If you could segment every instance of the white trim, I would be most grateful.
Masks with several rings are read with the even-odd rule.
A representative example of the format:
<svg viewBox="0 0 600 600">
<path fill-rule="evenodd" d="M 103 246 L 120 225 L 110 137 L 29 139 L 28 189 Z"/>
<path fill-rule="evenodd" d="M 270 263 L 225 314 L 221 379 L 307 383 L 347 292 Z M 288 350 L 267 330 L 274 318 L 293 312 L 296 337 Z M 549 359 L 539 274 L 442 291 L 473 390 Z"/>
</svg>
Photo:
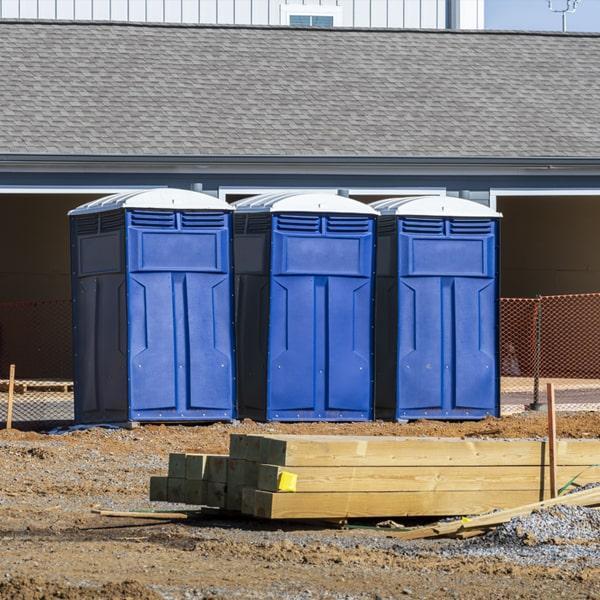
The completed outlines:
<svg viewBox="0 0 600 600">
<path fill-rule="evenodd" d="M 283 187 L 275 186 L 271 187 L 225 186 L 220 186 L 218 192 L 221 199 L 226 200 L 227 195 L 233 194 L 237 195 L 241 194 L 258 195 L 269 193 L 283 193 L 292 192 L 300 194 L 305 193 L 337 193 L 341 189 L 347 190 L 351 196 L 372 195 L 379 195 L 391 197 L 402 196 L 427 195 L 443 195 L 447 192 L 445 187 L 433 188 L 361 188 L 357 187 L 351 188 L 347 188 L 343 186 L 331 187 Z"/>
<path fill-rule="evenodd" d="M 223 200 L 204 193 L 174 188 L 156 188 L 142 191 L 130 191 L 123 194 L 108 195 L 84 204 L 70 211 L 68 215 L 95 213 L 119 209 L 142 208 L 177 210 L 233 211 L 235 209 Z"/>
<path fill-rule="evenodd" d="M 299 194 L 304 193 L 337 193 L 339 187 L 307 187 L 303 188 L 291 187 L 281 187 L 277 186 L 269 187 L 251 187 L 245 186 L 241 187 L 233 186 L 220 186 L 218 191 L 220 199 L 226 200 L 227 195 L 231 194 L 234 195 L 248 194 L 249 196 L 253 196 L 271 193 L 284 193 L 291 192 Z"/>
<path fill-rule="evenodd" d="M 435 195 L 443 195 L 447 192 L 445 187 L 441 187 L 437 188 L 349 188 L 348 191 L 351 196 L 366 195 L 383 195 L 391 197 L 404 196 L 411 196 L 422 195 L 426 196 Z"/>
<path fill-rule="evenodd" d="M 377 201 L 369 204 L 382 215 L 425 217 L 438 217 L 445 218 L 449 217 L 468 218 L 501 218 L 501 214 L 477 202 L 452 196 L 440 195 L 430 195 L 399 198 L 393 198 Z"/>
<path fill-rule="evenodd" d="M 600 196 L 600 189 L 578 188 L 573 189 L 547 188 L 534 188 L 522 189 L 518 188 L 496 189 L 492 188 L 490 191 L 490 200 L 489 205 L 492 210 L 497 210 L 497 197 L 524 196 L 542 196 L 546 197 L 551 196 Z"/>
<path fill-rule="evenodd" d="M 139 186 L 107 187 L 97 187 L 75 186 L 68 187 L 56 186 L 0 186 L 0 194 L 75 194 L 79 195 L 84 194 L 102 194 L 109 195 L 119 193 L 124 193 L 142 190 L 151 189 L 158 186 Z"/>
<path fill-rule="evenodd" d="M 368 204 L 329 192 L 325 193 L 299 193 L 289 192 L 279 193 L 275 192 L 255 196 L 232 203 L 238 212 L 259 212 L 278 213 L 287 212 L 300 213 L 351 214 L 364 214 L 374 216 L 378 213 Z"/>
<path fill-rule="evenodd" d="M 305 4 L 296 3 L 298 4 L 280 4 L 280 25 L 290 25 L 290 16 L 326 16 L 333 17 L 333 26 L 338 27 L 343 26 L 343 10 L 342 6 L 327 5 Z"/>
</svg>

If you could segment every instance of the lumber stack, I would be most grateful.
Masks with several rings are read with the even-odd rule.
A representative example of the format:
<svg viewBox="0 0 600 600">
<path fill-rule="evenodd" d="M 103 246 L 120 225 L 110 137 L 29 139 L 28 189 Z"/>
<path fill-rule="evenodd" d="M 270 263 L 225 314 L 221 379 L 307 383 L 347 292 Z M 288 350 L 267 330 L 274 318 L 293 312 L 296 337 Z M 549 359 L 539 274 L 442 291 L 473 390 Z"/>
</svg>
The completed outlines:
<svg viewBox="0 0 600 600">
<path fill-rule="evenodd" d="M 191 453 L 174 453 L 169 455 L 168 477 L 156 476 L 150 478 L 150 500 L 209 506 L 219 508 L 225 508 L 225 495 L 226 489 L 228 456 Z"/>
<path fill-rule="evenodd" d="M 341 519 L 356 517 L 446 516 L 484 513 L 496 509 L 507 509 L 549 499 L 548 446 L 543 441 L 441 438 L 415 438 L 354 436 L 231 435 L 229 457 L 218 457 L 227 467 L 220 467 L 220 504 L 210 504 L 208 492 L 201 484 L 194 503 L 208 504 L 266 519 Z M 600 440 L 560 440 L 557 447 L 559 488 L 576 476 L 579 485 L 600 480 L 600 450 Z M 151 499 L 161 499 L 166 484 L 166 498 L 173 502 L 178 493 L 171 491 L 186 488 L 176 464 L 187 462 L 189 454 L 184 458 L 172 458 L 174 469 L 170 465 L 168 478 L 160 478 L 161 494 L 151 494 Z M 189 498 L 190 488 L 199 489 L 195 482 L 181 498 Z M 205 473 L 201 482 L 214 483 Z"/>
</svg>

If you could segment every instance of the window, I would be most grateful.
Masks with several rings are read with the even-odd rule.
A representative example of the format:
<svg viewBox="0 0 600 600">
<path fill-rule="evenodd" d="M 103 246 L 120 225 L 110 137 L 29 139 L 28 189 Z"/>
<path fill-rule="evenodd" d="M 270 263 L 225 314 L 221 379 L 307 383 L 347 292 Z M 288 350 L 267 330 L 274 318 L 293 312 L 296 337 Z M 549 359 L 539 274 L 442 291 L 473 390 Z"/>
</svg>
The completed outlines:
<svg viewBox="0 0 600 600">
<path fill-rule="evenodd" d="M 299 0 L 294 1 L 290 0 L 290 3 L 280 4 L 279 8 L 280 14 L 280 24 L 299 27 L 329 28 L 344 26 L 343 11 L 342 7 L 329 4 L 304 3 Z"/>
<path fill-rule="evenodd" d="M 314 27 L 330 28 L 334 26 L 334 20 L 333 16 L 327 15 L 289 15 L 289 23 L 291 26 Z"/>
</svg>

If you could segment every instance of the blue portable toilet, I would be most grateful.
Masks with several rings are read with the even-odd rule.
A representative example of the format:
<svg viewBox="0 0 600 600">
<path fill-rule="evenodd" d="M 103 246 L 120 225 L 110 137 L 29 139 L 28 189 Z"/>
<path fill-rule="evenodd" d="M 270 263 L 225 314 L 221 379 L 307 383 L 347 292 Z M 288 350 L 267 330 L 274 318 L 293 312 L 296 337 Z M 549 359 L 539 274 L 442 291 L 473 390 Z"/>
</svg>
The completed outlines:
<svg viewBox="0 0 600 600">
<path fill-rule="evenodd" d="M 234 351 L 231 246 L 232 207 L 218 198 L 197 192 L 165 188 L 113 195 L 83 205 L 70 212 L 74 348 L 75 360 L 75 420 L 79 423 L 143 421 L 148 422 L 228 420 L 235 416 Z"/>
<path fill-rule="evenodd" d="M 236 292 L 236 328 L 238 371 L 238 415 L 260 420 L 291 421 L 327 420 L 332 421 L 368 420 L 372 418 L 373 395 L 372 382 L 375 211 L 365 204 L 334 194 L 271 193 L 236 202 L 234 245 Z"/>
<path fill-rule="evenodd" d="M 489 415 L 499 415 L 498 278 L 499 213 L 478 203 L 448 196 L 429 196 L 382 200 L 371 204 L 380 214 L 378 225 L 376 303 L 376 417 L 392 419 L 479 419 Z"/>
</svg>

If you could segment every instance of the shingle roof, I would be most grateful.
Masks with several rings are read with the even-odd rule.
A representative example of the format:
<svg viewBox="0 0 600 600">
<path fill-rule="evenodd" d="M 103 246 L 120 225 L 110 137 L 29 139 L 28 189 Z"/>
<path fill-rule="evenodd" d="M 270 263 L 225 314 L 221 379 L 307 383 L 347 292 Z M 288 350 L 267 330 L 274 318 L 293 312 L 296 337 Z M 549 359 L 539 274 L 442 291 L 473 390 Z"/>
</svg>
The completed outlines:
<svg viewBox="0 0 600 600">
<path fill-rule="evenodd" d="M 498 157 L 600 157 L 600 36 L 391 30 L 309 30 L 293 28 L 143 25 L 0 21 L 0 154 L 171 155 L 227 156 Z"/>
</svg>

